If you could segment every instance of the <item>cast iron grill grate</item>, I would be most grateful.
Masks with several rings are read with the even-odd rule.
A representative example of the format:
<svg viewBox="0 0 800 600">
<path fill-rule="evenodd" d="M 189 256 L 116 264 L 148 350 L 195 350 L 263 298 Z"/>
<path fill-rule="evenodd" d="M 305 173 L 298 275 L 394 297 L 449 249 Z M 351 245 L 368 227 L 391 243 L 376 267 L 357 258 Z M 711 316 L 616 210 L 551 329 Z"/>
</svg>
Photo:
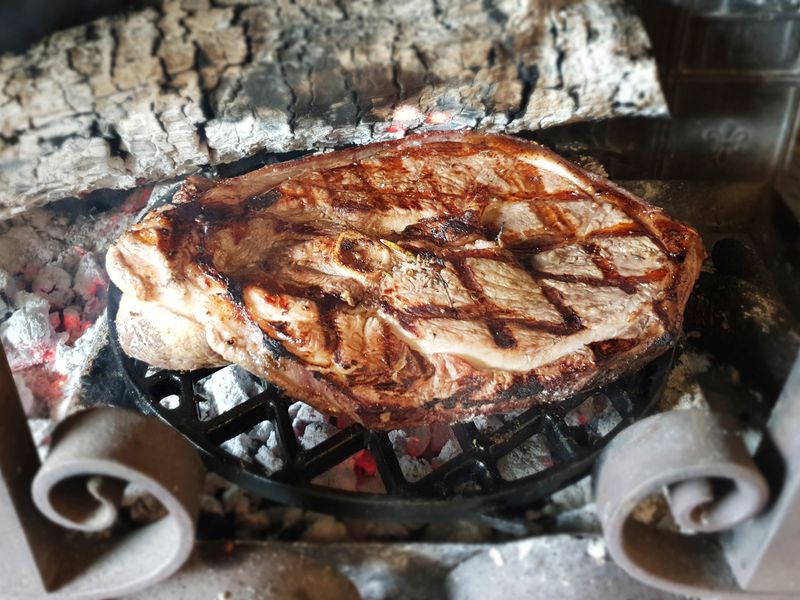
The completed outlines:
<svg viewBox="0 0 800 600">
<path fill-rule="evenodd" d="M 493 515 L 521 509 L 545 498 L 588 473 L 600 451 L 616 433 L 649 411 L 668 375 L 673 355 L 670 351 L 641 370 L 600 389 L 579 394 L 559 403 L 534 407 L 514 417 L 492 432 L 479 430 L 473 422 L 451 426 L 462 451 L 418 481 L 406 480 L 388 434 L 352 424 L 310 449 L 300 448 L 288 409 L 292 402 L 275 387 L 264 381 L 265 390 L 212 419 L 201 420 L 197 404 L 203 399 L 195 392 L 197 383 L 218 369 L 179 372 L 164 370 L 148 374 L 148 365 L 125 355 L 119 344 L 115 324 L 120 292 L 112 286 L 108 308 L 111 347 L 134 391 L 136 403 L 143 412 L 156 415 L 182 433 L 199 450 L 209 468 L 251 492 L 274 501 L 350 517 L 418 521 L 429 521 Z M 266 420 L 272 421 L 286 464 L 272 475 L 257 462 L 247 462 L 229 453 L 220 445 Z M 372 454 L 386 494 L 345 491 L 312 483 L 313 479 L 365 449 Z M 503 477 L 498 466 L 499 461 L 536 436 L 552 457 L 552 464 L 532 474 L 511 481 Z M 616 414 L 616 424 L 608 431 L 594 431 L 591 423 L 571 424 L 566 417 L 601 395 Z M 167 396 L 178 396 L 178 404 L 168 408 L 160 402 Z"/>
</svg>

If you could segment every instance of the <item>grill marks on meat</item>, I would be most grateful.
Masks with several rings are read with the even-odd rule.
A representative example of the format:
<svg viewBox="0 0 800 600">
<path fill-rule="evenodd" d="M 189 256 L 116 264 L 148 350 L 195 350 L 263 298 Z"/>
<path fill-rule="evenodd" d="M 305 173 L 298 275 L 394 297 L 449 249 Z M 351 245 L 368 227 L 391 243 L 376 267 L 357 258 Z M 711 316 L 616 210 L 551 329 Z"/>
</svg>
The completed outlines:
<svg viewBox="0 0 800 600">
<path fill-rule="evenodd" d="M 371 427 L 383 429 L 439 421 L 456 421 L 478 413 L 499 412 L 566 396 L 637 367 L 664 350 L 681 325 L 682 312 L 704 255 L 697 233 L 605 181 L 583 172 L 534 144 L 500 136 L 451 132 L 420 136 L 284 163 L 211 186 L 188 183 L 172 205 L 153 212 L 120 239 L 109 252 L 108 267 L 114 281 L 141 306 L 151 302 L 205 328 L 210 348 L 224 361 L 237 362 L 325 412 L 344 414 Z M 145 360 L 173 366 L 163 355 L 149 357 L 140 342 L 128 351 Z M 187 364 L 186 353 L 176 347 L 174 363 Z"/>
</svg>

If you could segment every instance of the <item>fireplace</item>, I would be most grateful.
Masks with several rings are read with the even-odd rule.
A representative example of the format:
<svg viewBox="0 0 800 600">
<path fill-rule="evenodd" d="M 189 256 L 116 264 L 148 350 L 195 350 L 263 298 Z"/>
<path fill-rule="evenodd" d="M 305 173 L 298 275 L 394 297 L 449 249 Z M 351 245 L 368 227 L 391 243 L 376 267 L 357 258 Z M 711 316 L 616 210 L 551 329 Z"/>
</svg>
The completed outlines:
<svg viewBox="0 0 800 600">
<path fill-rule="evenodd" d="M 606 524 L 593 502 L 590 474 L 611 441 L 649 414 L 688 410 L 730 414 L 750 453 L 760 444 L 776 403 L 791 391 L 790 375 L 800 347 L 797 269 L 799 218 L 794 157 L 797 128 L 797 10 L 791 3 L 709 2 L 412 2 L 405 4 L 200 1 L 140 2 L 103 16 L 87 7 L 62 29 L 0 58 L 0 311 L 0 336 L 22 407 L 42 457 L 70 436 L 53 432 L 58 423 L 70 418 L 72 435 L 103 424 L 81 423 L 80 410 L 111 406 L 151 416 L 199 453 L 209 472 L 197 494 L 197 545 L 188 567 L 154 589 L 168 597 L 179 586 L 213 586 L 235 569 L 258 571 L 270 560 L 313 574 L 306 586 L 338 585 L 343 572 L 364 598 L 465 597 L 536 580 L 545 598 L 573 568 L 587 575 L 568 578 L 576 597 L 652 593 L 615 567 L 600 531 Z M 458 424 L 379 432 L 320 413 L 236 366 L 186 372 L 153 369 L 122 352 L 114 322 L 121 295 L 104 272 L 104 251 L 123 230 L 172 197 L 186 174 L 229 177 L 312 153 L 447 129 L 476 129 L 533 139 L 585 168 L 615 181 L 701 231 L 710 257 L 686 311 L 685 334 L 675 350 L 625 378 L 562 402 Z M 110 531 L 117 536 L 167 520 L 177 505 L 144 484 L 89 495 L 121 505 Z M 669 502 L 653 496 L 636 508 L 636 521 L 668 530 L 680 527 L 672 494 Z M 54 477 L 44 495 L 86 500 Z M 265 586 L 274 571 L 252 575 L 252 585 Z M 768 53 L 780 32 L 780 60 Z M 540 574 L 530 572 L 537 559 L 547 565 Z M 117 574 L 122 591 L 130 571 Z"/>
</svg>

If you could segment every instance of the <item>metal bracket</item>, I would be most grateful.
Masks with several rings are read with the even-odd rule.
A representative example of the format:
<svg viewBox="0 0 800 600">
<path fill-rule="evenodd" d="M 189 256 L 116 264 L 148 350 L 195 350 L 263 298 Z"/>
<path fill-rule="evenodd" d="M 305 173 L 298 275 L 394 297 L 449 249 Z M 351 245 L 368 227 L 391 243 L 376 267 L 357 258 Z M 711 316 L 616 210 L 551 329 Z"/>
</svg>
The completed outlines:
<svg viewBox="0 0 800 600">
<path fill-rule="evenodd" d="M 102 599 L 133 593 L 168 577 L 180 568 L 192 551 L 205 469 L 193 448 L 176 431 L 154 419 L 133 412 L 112 408 L 96 408 L 76 413 L 60 424 L 53 436 L 53 445 L 45 463 L 41 466 L 4 354 L 0 348 L 0 491 L 0 579 L 3 583 L 2 598 Z M 169 513 L 154 523 L 123 533 L 109 529 L 116 521 L 117 505 L 128 482 L 153 494 Z M 74 532 L 103 532 L 103 535 L 86 536 Z"/>
<path fill-rule="evenodd" d="M 629 427 L 612 442 L 595 468 L 595 486 L 597 507 L 610 555 L 628 574 L 653 587 L 693 597 L 734 598 L 799 598 L 800 578 L 796 568 L 796 545 L 800 528 L 800 441 L 796 434 L 800 425 L 800 365 L 798 361 L 774 410 L 757 457 L 760 471 L 736 433 L 733 421 L 719 414 L 696 410 L 676 411 L 655 415 Z M 665 491 L 676 523 L 695 536 L 657 529 L 633 519 L 632 512 L 645 498 Z M 772 498 L 767 510 L 760 514 L 766 505 L 771 490 Z M 724 532 L 720 539 L 706 534 Z"/>
</svg>

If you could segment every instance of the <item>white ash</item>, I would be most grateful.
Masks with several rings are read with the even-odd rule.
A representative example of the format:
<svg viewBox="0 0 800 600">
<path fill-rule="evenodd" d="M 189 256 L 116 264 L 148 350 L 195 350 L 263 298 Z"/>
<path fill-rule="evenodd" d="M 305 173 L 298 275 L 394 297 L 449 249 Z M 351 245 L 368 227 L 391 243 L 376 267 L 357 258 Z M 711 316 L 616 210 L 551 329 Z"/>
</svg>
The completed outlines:
<svg viewBox="0 0 800 600">
<path fill-rule="evenodd" d="M 420 427 L 403 430 L 394 430 L 389 432 L 388 436 L 392 444 L 402 472 L 406 480 L 410 482 L 416 482 L 432 472 L 436 468 L 456 457 L 462 450 L 455 437 L 451 427 L 442 425 L 435 425 L 428 427 Z"/>
<path fill-rule="evenodd" d="M 245 370 L 237 365 L 231 365 L 213 373 L 197 383 L 195 391 L 204 399 L 197 403 L 201 420 L 207 420 L 221 415 L 265 390 L 265 386 Z M 262 421 L 251 430 L 223 443 L 222 448 L 237 458 L 248 462 L 260 464 L 270 474 L 280 470 L 285 463 L 274 426 L 270 421 Z M 305 403 L 295 402 L 288 408 L 298 443 L 305 449 L 310 449 L 337 433 L 339 429 L 332 424 L 329 419 Z"/>
<path fill-rule="evenodd" d="M 285 460 L 278 446 L 276 433 L 272 432 L 264 444 L 259 447 L 255 454 L 254 458 L 259 464 L 265 468 L 268 473 L 273 473 L 279 471 L 285 464 Z"/>
<path fill-rule="evenodd" d="M 56 425 L 52 419 L 46 418 L 28 418 L 28 424 L 40 459 L 43 461 L 49 451 L 51 441 L 51 437 Z"/>
<path fill-rule="evenodd" d="M 592 395 L 565 416 L 565 423 L 572 427 L 579 427 L 586 428 L 591 438 L 599 438 L 607 434 L 618 424 L 622 421 L 622 417 L 605 394 L 600 393 Z"/>
<path fill-rule="evenodd" d="M 259 424 L 250 431 L 239 435 L 221 444 L 222 449 L 239 459 L 246 462 L 259 464 L 270 474 L 277 472 L 285 465 L 285 458 L 279 445 L 276 432 L 270 429 L 273 425 L 268 421 Z"/>
<path fill-rule="evenodd" d="M 665 389 L 659 402 L 660 410 L 687 409 L 708 409 L 708 403 L 704 393 L 697 379 L 697 375 L 707 372 L 711 364 L 710 355 L 691 350 L 687 350 L 680 356 L 669 375 Z"/>
<path fill-rule="evenodd" d="M 589 556 L 599 565 L 605 564 L 607 561 L 607 551 L 604 539 L 601 536 L 596 538 L 592 538 L 587 542 L 586 551 Z"/>
<path fill-rule="evenodd" d="M 300 527 L 296 537 L 311 541 L 340 541 L 353 539 L 346 524 L 334 518 L 314 519 L 298 509 L 271 509 L 267 513 L 263 505 L 237 488 L 232 492 L 218 492 L 203 499 L 203 513 L 233 519 L 237 524 L 236 535 L 247 538 L 261 536 L 263 532 Z M 388 434 L 404 476 L 410 482 L 418 481 L 462 451 L 450 426 L 434 426 L 392 431 Z M 205 398 L 203 404 L 207 419 L 217 416 L 264 390 L 263 386 L 244 370 L 235 366 L 221 369 L 198 383 L 196 391 Z M 538 519 L 554 519 L 558 529 L 564 531 L 596 531 L 599 526 L 594 511 L 587 477 L 552 496 L 547 505 L 531 519 L 534 528 Z M 224 449 L 240 459 L 260 465 L 270 474 L 285 466 L 274 424 L 265 420 L 248 432 L 239 435 L 223 444 Z M 288 410 L 296 440 L 302 449 L 309 450 L 339 432 L 336 421 L 302 402 L 294 402 Z M 545 440 L 539 434 L 497 462 L 501 475 L 508 481 L 528 476 L 550 466 L 553 460 Z M 620 417 L 607 397 L 597 393 L 565 416 L 567 426 L 586 428 L 591 436 L 605 435 L 619 422 Z M 379 475 L 367 477 L 359 473 L 356 457 L 351 457 L 313 480 L 313 484 L 350 491 L 385 493 Z M 688 352 L 679 363 L 669 385 L 683 402 L 697 389 L 696 375 L 708 368 L 708 357 Z M 521 413 L 514 415 L 477 417 L 474 422 L 479 431 L 490 434 Z M 481 528 L 470 526 L 453 535 L 460 539 L 487 539 Z M 433 528 L 425 534 L 440 541 L 451 534 Z M 399 526 L 395 534 L 402 537 L 409 531 Z"/>
<path fill-rule="evenodd" d="M 416 459 L 406 455 L 399 457 L 399 463 L 403 474 L 406 480 L 413 483 L 421 479 L 432 472 L 433 468 L 429 462 L 425 459 Z"/>
<path fill-rule="evenodd" d="M 595 419 L 590 425 L 590 427 L 597 437 L 603 437 L 609 433 L 622 422 L 622 416 L 616 410 L 606 397 L 606 403 L 603 408 L 596 413 Z"/>
<path fill-rule="evenodd" d="M 591 533 L 602 534 L 602 528 L 593 502 L 579 508 L 569 510 L 559 513 L 555 516 L 555 523 L 552 527 L 553 530 L 564 533 L 575 533 L 582 534 Z"/>
<path fill-rule="evenodd" d="M 277 445 L 277 441 L 275 427 L 271 421 L 264 421 L 254 426 L 248 435 L 257 442 L 270 445 L 274 444 Z"/>
<path fill-rule="evenodd" d="M 55 309 L 63 308 L 69 305 L 72 301 L 75 295 L 72 278 L 66 271 L 59 267 L 51 264 L 47 264 L 41 269 L 32 282 L 32 289 L 33 293 L 47 301 Z"/>
<path fill-rule="evenodd" d="M 165 516 L 167 512 L 165 508 L 157 499 L 144 489 L 132 483 L 126 486 L 120 503 L 120 507 L 127 510 L 131 519 L 138 523 L 150 523 L 158 520 Z"/>
<path fill-rule="evenodd" d="M 20 402 L 26 415 L 32 415 L 35 407 L 35 399 L 32 392 L 30 391 L 21 375 L 14 373 L 12 375 L 17 391 Z"/>
<path fill-rule="evenodd" d="M 53 360 L 56 346 L 63 344 L 69 337 L 66 332 L 57 333 L 50 318 L 50 303 L 45 299 L 31 292 L 20 291 L 13 298 L 13 311 L 10 317 L 0 325 L 0 339 L 3 343 L 9 363 L 13 371 L 19 371 Z"/>
<path fill-rule="evenodd" d="M 247 434 L 243 433 L 233 438 L 222 443 L 221 448 L 227 452 L 237 457 L 242 458 L 250 462 L 252 453 L 254 450 L 254 444 L 252 439 Z"/>
<path fill-rule="evenodd" d="M 76 292 L 87 302 L 97 297 L 97 289 L 104 281 L 106 277 L 105 270 L 100 265 L 93 254 L 87 253 L 82 256 L 79 260 L 75 274 L 73 287 Z"/>
<path fill-rule="evenodd" d="M 407 433 L 403 430 L 393 430 L 388 433 L 388 437 L 393 446 L 396 453 L 401 454 L 405 446 L 407 438 Z"/>
<path fill-rule="evenodd" d="M 0 223 L 0 337 L 21 393 L 26 398 L 28 415 L 61 419 L 75 406 L 79 390 L 79 379 L 89 366 L 105 336 L 105 324 L 100 318 L 106 307 L 108 279 L 101 264 L 107 247 L 132 221 L 148 190 L 137 190 L 106 211 L 91 210 L 85 201 L 75 211 L 69 201 L 43 209 L 36 209 Z"/>
<path fill-rule="evenodd" d="M 553 459 L 545 439 L 541 434 L 536 434 L 509 453 L 502 457 L 497 462 L 498 469 L 502 478 L 508 481 L 512 481 L 532 475 L 552 465 Z"/>
<path fill-rule="evenodd" d="M 404 431 L 390 432 L 404 475 L 409 481 L 416 481 L 428 474 L 437 466 L 451 459 L 461 452 L 450 427 L 444 426 L 434 426 Z M 206 420 L 220 415 L 264 390 L 263 386 L 241 367 L 230 366 L 215 372 L 197 383 L 196 391 L 203 399 L 198 403 L 201 419 Z M 272 422 L 264 421 L 248 432 L 240 434 L 222 444 L 222 448 L 240 460 L 261 465 L 270 474 L 280 470 L 285 463 Z M 341 430 L 329 418 L 304 402 L 294 402 L 288 409 L 298 444 L 304 451 L 314 448 Z M 316 478 L 314 483 L 340 489 L 354 490 L 383 485 L 378 476 L 373 476 L 374 482 L 366 482 L 354 474 L 353 465 L 346 461 L 340 465 Z M 175 399 L 167 396 L 162 402 L 173 403 Z M 410 444 L 414 447 L 414 456 L 409 456 Z M 418 457 L 423 451 L 427 451 L 428 457 Z"/>
<path fill-rule="evenodd" d="M 449 439 L 442 448 L 441 452 L 434 458 L 432 462 L 434 466 L 440 466 L 454 458 L 462 452 L 461 448 L 455 440 Z"/>
<path fill-rule="evenodd" d="M 335 426 L 325 422 L 311 422 L 305 426 L 302 434 L 298 440 L 302 448 L 308 450 L 315 447 L 334 435 L 338 430 Z"/>
<path fill-rule="evenodd" d="M 97 320 L 88 327 L 72 346 L 65 344 L 57 345 L 53 369 L 57 372 L 65 374 L 61 389 L 61 401 L 53 404 L 51 408 L 51 414 L 57 421 L 65 418 L 77 405 L 80 400 L 81 387 L 80 380 L 84 373 L 84 369 L 91 363 L 106 343 L 108 330 L 106 314 L 102 314 Z"/>
<path fill-rule="evenodd" d="M 322 422 L 326 421 L 326 417 L 321 413 L 309 405 L 302 402 L 294 402 L 288 409 L 289 416 L 293 419 L 293 425 L 297 428 L 298 424 L 306 424 L 314 422 Z"/>
<path fill-rule="evenodd" d="M 246 371 L 237 365 L 231 365 L 213 373 L 200 381 L 196 385 L 196 392 L 207 400 L 199 403 L 202 416 L 204 420 L 219 416 L 250 398 L 264 391 L 264 386 Z"/>
<path fill-rule="evenodd" d="M 389 432 L 403 475 L 410 482 L 416 482 L 462 452 L 451 427 L 444 425 L 430 426 Z M 201 419 L 205 420 L 216 417 L 263 391 L 265 387 L 239 366 L 230 366 L 213 373 L 196 384 L 196 391 L 203 399 L 198 403 Z M 268 474 L 275 473 L 285 465 L 285 459 L 280 448 L 277 435 L 271 422 L 265 420 L 248 432 L 240 434 L 222 444 L 223 449 L 238 459 L 262 466 Z M 319 445 L 341 430 L 331 419 L 304 402 L 295 402 L 287 408 L 300 449 L 309 450 Z M 339 489 L 384 492 L 380 476 L 360 477 L 355 474 L 355 466 L 352 460 L 348 460 L 314 479 L 315 484 Z M 499 417 L 486 418 L 486 429 L 503 425 Z M 169 396 L 160 401 L 169 407 L 176 399 Z"/>
<path fill-rule="evenodd" d="M 160 405 L 168 410 L 174 410 L 180 406 L 180 398 L 177 394 L 172 394 L 160 400 Z"/>
<path fill-rule="evenodd" d="M 501 417 L 494 415 L 478 415 L 472 421 L 481 433 L 492 433 L 500 428 L 505 424 Z"/>
<path fill-rule="evenodd" d="M 407 455 L 411 457 L 416 457 L 420 456 L 430 447 L 432 438 L 432 432 L 430 427 L 420 427 L 416 428 L 403 429 L 390 431 L 388 434 L 389 439 L 392 443 L 395 454 L 399 457 Z"/>
</svg>

